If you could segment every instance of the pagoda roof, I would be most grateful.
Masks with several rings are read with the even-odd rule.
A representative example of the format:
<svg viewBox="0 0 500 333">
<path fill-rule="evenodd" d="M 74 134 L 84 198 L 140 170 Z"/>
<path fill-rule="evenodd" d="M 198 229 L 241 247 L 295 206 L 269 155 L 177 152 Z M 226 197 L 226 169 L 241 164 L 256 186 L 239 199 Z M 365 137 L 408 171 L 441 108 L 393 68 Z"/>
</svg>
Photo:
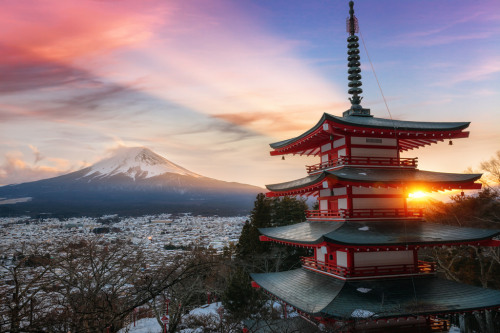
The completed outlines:
<svg viewBox="0 0 500 333">
<path fill-rule="evenodd" d="M 416 169 L 408 169 L 404 168 L 396 169 L 344 167 L 339 169 L 324 171 L 318 174 L 309 176 L 288 182 L 266 185 L 266 188 L 271 191 L 276 195 L 289 195 L 300 194 L 305 191 L 314 191 L 323 188 L 322 184 L 325 179 L 332 184 L 363 186 L 372 186 L 376 183 L 377 186 L 391 187 L 407 187 L 416 185 L 434 190 L 457 188 L 477 188 L 481 186 L 473 183 L 481 177 L 481 174 L 464 174 L 423 171 Z"/>
<path fill-rule="evenodd" d="M 394 279 L 377 279 L 358 281 L 345 281 L 331 277 L 302 268 L 284 272 L 251 274 L 252 279 L 261 287 L 276 297 L 298 309 L 311 315 L 346 320 L 368 318 L 373 319 L 450 313 L 500 307 L 500 291 L 471 286 L 437 278 L 433 276 L 427 277 L 400 278 Z"/>
<path fill-rule="evenodd" d="M 302 147 L 306 141 L 314 142 L 317 147 L 319 142 L 329 138 L 330 134 L 336 134 L 357 133 L 362 136 L 384 136 L 397 138 L 403 140 L 400 145 L 400 150 L 406 150 L 415 148 L 447 139 L 460 138 L 468 136 L 468 132 L 461 132 L 469 126 L 470 122 L 435 122 L 409 121 L 397 120 L 367 116 L 352 115 L 340 117 L 324 113 L 319 122 L 313 127 L 299 136 L 270 144 L 270 147 L 277 150 L 271 154 L 301 153 L 299 151 L 307 151 L 310 146 Z M 406 135 L 406 137 L 399 137 L 398 135 Z M 310 155 L 312 151 L 305 154 Z"/>
<path fill-rule="evenodd" d="M 272 240 L 303 245 L 316 245 L 325 242 L 342 245 L 355 246 L 381 246 L 418 245 L 468 243 L 490 239 L 500 234 L 500 230 L 472 228 L 430 223 L 420 220 L 409 220 L 361 221 L 309 221 L 286 226 L 270 228 L 259 228 L 261 234 Z"/>
</svg>

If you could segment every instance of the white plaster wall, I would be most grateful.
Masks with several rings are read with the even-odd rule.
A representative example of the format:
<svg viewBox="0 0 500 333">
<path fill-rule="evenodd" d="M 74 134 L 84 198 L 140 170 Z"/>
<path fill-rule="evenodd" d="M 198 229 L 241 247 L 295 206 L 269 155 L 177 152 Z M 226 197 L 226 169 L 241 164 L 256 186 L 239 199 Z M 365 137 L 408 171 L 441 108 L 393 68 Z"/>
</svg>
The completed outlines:
<svg viewBox="0 0 500 333">
<path fill-rule="evenodd" d="M 333 147 L 335 148 L 339 147 L 343 145 L 345 145 L 345 137 L 342 138 L 337 140 L 336 139 L 333 143 Z"/>
<path fill-rule="evenodd" d="M 353 198 L 353 209 L 375 209 L 396 208 L 404 208 L 404 198 Z"/>
<path fill-rule="evenodd" d="M 397 145 L 397 141 L 396 139 L 388 138 L 381 138 L 382 142 L 381 143 L 371 142 L 367 142 L 367 139 L 372 139 L 374 138 L 360 137 L 351 137 L 351 144 L 373 145 L 376 146 L 376 145 L 389 146 L 395 146 Z"/>
<path fill-rule="evenodd" d="M 343 149 L 338 150 L 338 157 L 340 158 L 342 156 L 346 156 L 346 150 L 345 148 Z"/>
<path fill-rule="evenodd" d="M 326 155 L 322 155 L 321 158 L 321 162 L 327 162 L 328 160 L 328 154 L 324 154 Z"/>
<path fill-rule="evenodd" d="M 396 149 L 392 149 L 360 148 L 351 148 L 351 156 L 373 157 L 397 157 L 397 151 Z"/>
<path fill-rule="evenodd" d="M 370 194 L 379 195 L 392 194 L 390 195 L 399 194 L 403 194 L 403 190 L 402 189 L 390 188 L 377 188 L 357 187 L 353 187 L 353 194 Z"/>
<path fill-rule="evenodd" d="M 340 188 L 335 188 L 333 189 L 335 197 L 336 196 L 345 195 L 347 194 L 347 190 L 346 187 L 342 187 Z"/>
<path fill-rule="evenodd" d="M 331 149 L 332 147 L 331 143 L 328 143 L 321 146 L 321 152 L 325 152 Z"/>
<path fill-rule="evenodd" d="M 321 189 L 319 192 L 319 196 L 322 197 L 324 197 L 331 196 L 331 192 L 330 189 Z"/>
<path fill-rule="evenodd" d="M 324 246 L 320 248 L 316 248 L 316 260 L 323 262 L 325 261 L 325 256 L 327 251 L 325 246 Z"/>
<path fill-rule="evenodd" d="M 338 207 L 339 211 L 341 209 L 347 209 L 347 198 L 341 198 L 339 199 L 338 200 Z"/>
<path fill-rule="evenodd" d="M 354 253 L 354 266 L 357 267 L 387 265 L 413 264 L 413 251 L 383 251 L 379 252 L 358 252 Z"/>
<path fill-rule="evenodd" d="M 320 200 L 320 204 L 319 206 L 320 210 L 327 210 L 328 208 L 328 200 Z"/>
<path fill-rule="evenodd" d="M 347 267 L 347 253 L 345 252 L 340 251 L 336 251 L 336 259 L 337 265 L 343 267 Z"/>
</svg>

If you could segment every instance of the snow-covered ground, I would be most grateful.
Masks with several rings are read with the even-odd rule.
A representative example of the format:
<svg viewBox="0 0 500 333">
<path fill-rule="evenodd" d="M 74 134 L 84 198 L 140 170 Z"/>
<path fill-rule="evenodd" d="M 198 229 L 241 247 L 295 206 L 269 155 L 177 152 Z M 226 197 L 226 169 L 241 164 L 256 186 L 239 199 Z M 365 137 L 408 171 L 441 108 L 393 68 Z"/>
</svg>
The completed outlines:
<svg viewBox="0 0 500 333">
<path fill-rule="evenodd" d="M 144 318 L 137 321 L 136 320 L 135 327 L 133 323 L 132 323 L 126 327 L 120 330 L 119 333 L 158 333 L 162 332 L 162 330 L 156 318 Z"/>
<path fill-rule="evenodd" d="M 221 302 L 215 302 L 210 304 L 206 304 L 192 310 L 187 314 L 183 316 L 182 321 L 186 324 L 197 322 L 203 322 L 207 325 L 215 327 L 219 325 L 224 310 Z M 147 318 L 137 321 L 135 326 L 135 328 L 133 322 L 126 327 L 119 331 L 119 333 L 161 333 L 162 329 L 155 318 Z M 265 303 L 264 307 L 269 308 L 273 308 L 277 313 L 281 313 L 281 318 L 284 318 L 282 306 L 280 302 L 270 300 Z M 199 326 L 200 327 L 193 327 L 181 329 L 179 333 L 203 333 L 204 331 L 203 327 Z M 287 305 L 287 318 L 297 317 L 298 313 L 291 307 Z"/>
<path fill-rule="evenodd" d="M 183 317 L 183 320 L 187 320 L 195 318 L 201 319 L 206 321 L 209 320 L 216 322 L 220 321 L 220 316 L 219 312 L 222 308 L 222 302 L 216 302 L 209 304 L 203 305 L 190 311 L 190 312 Z M 120 330 L 119 333 L 159 333 L 163 332 L 156 318 L 145 318 L 137 321 L 136 322 L 134 327 L 134 323 L 129 324 L 128 326 Z M 203 327 L 196 327 L 194 328 L 188 328 L 180 330 L 181 333 L 203 333 Z"/>
</svg>

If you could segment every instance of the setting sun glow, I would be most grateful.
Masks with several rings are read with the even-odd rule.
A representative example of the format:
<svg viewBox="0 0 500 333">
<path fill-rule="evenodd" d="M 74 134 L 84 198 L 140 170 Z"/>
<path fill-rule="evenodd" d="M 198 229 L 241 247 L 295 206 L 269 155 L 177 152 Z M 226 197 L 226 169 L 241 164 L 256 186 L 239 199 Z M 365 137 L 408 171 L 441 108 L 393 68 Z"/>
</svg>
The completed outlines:
<svg viewBox="0 0 500 333">
<path fill-rule="evenodd" d="M 421 191 L 418 191 L 410 193 L 409 192 L 408 197 L 414 199 L 422 198 L 428 195 L 427 194 L 427 193 Z"/>
</svg>

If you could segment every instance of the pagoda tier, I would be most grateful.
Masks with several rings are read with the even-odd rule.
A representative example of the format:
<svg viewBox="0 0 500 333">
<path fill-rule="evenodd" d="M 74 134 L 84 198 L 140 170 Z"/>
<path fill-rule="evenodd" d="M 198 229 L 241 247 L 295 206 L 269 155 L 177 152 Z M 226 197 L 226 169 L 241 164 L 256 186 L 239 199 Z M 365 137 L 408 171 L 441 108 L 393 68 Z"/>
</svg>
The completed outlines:
<svg viewBox="0 0 500 333">
<path fill-rule="evenodd" d="M 398 170 L 382 168 L 343 167 L 335 170 L 325 171 L 318 174 L 309 176 L 288 182 L 266 185 L 268 191 L 267 196 L 304 195 L 318 194 L 323 197 L 319 191 L 323 189 L 332 189 L 335 194 L 335 187 L 342 188 L 348 186 L 383 188 L 403 188 L 411 191 L 417 189 L 424 191 L 433 191 L 457 189 L 480 189 L 482 184 L 474 182 L 481 177 L 481 174 L 461 174 L 423 171 L 416 169 L 408 169 L 398 168 Z"/>
<path fill-rule="evenodd" d="M 324 113 L 319 122 L 309 130 L 297 137 L 290 139 L 270 144 L 272 150 L 271 155 L 297 154 L 304 155 L 320 155 L 322 146 L 332 143 L 337 146 L 352 145 L 356 148 L 361 148 L 378 143 L 370 140 L 363 142 L 357 142 L 349 143 L 344 139 L 353 137 L 360 138 L 377 138 L 382 143 L 387 142 L 386 146 L 396 145 L 399 151 L 406 151 L 446 140 L 462 138 L 467 138 L 470 133 L 463 130 L 469 126 L 470 122 L 427 122 L 405 121 L 355 115 L 340 117 Z"/>
<path fill-rule="evenodd" d="M 460 227 L 429 223 L 419 220 L 404 220 L 352 221 L 342 222 L 322 221 L 306 222 L 280 227 L 259 229 L 261 235 L 260 240 L 301 247 L 309 248 L 314 251 L 314 256 L 302 258 L 303 268 L 344 280 L 368 279 L 409 276 L 415 276 L 435 273 L 435 267 L 434 263 L 418 260 L 418 250 L 427 247 L 456 246 L 466 245 L 483 246 L 500 246 L 500 241 L 492 240 L 495 236 L 500 235 L 500 230 L 490 230 Z"/>
<path fill-rule="evenodd" d="M 425 327 L 432 315 L 438 315 L 496 308 L 500 308 L 500 291 L 471 286 L 437 278 L 433 276 L 355 281 L 346 281 L 329 277 L 329 276 L 301 268 L 289 271 L 274 273 L 251 274 L 254 287 L 260 288 L 298 310 L 305 317 L 323 323 L 339 322 L 345 325 L 351 322 L 357 330 L 376 328 L 382 330 L 384 325 L 395 326 L 415 325 L 421 322 Z"/>
<path fill-rule="evenodd" d="M 500 230 L 484 229 L 452 226 L 425 222 L 421 220 L 409 220 L 347 221 L 340 222 L 322 221 L 309 221 L 280 227 L 266 228 L 260 228 L 261 240 L 270 241 L 296 246 L 315 247 L 325 246 L 343 248 L 347 246 L 355 249 L 374 250 L 394 249 L 403 247 L 407 248 L 460 245 L 493 245 L 499 243 L 500 241 L 492 241 L 493 237 L 500 235 Z"/>
</svg>

